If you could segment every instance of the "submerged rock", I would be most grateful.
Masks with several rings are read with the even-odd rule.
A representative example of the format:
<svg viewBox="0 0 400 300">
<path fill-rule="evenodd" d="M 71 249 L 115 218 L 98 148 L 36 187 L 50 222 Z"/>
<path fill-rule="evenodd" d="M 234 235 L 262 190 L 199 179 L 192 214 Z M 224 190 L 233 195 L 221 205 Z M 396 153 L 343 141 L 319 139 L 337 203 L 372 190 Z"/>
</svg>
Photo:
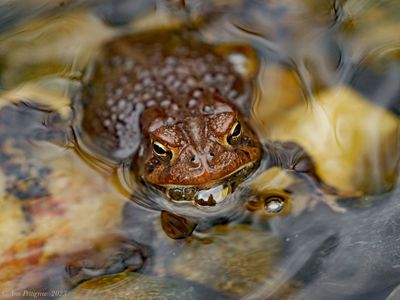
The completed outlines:
<svg viewBox="0 0 400 300">
<path fill-rule="evenodd" d="M 338 87 L 320 93 L 312 103 L 297 106 L 283 117 L 280 122 L 271 125 L 271 132 L 274 139 L 292 140 L 300 144 L 313 158 L 317 166 L 317 172 L 326 183 L 335 187 L 342 191 L 369 193 L 380 193 L 388 190 L 394 186 L 398 175 L 398 162 L 400 158 L 400 118 L 381 108 L 370 103 L 358 93 L 347 87 Z"/>
<path fill-rule="evenodd" d="M 155 300 L 169 299 L 180 300 L 192 299 L 195 300 L 205 299 L 226 300 L 231 299 L 228 297 L 190 282 L 182 280 L 160 278 L 142 275 L 135 273 L 120 273 L 120 274 L 105 276 L 85 282 L 77 288 L 60 299 L 62 300 L 95 299 L 99 300 L 120 299 Z"/>
<path fill-rule="evenodd" d="M 276 271 L 276 266 L 280 249 L 280 244 L 278 239 L 266 232 L 252 228 L 246 225 L 219 225 L 206 232 L 204 237 L 194 238 L 190 240 L 182 246 L 179 254 L 171 260 L 166 268 L 172 275 L 200 283 L 231 295 L 238 296 L 244 296 L 266 283 L 270 278 L 269 276 Z"/>
</svg>

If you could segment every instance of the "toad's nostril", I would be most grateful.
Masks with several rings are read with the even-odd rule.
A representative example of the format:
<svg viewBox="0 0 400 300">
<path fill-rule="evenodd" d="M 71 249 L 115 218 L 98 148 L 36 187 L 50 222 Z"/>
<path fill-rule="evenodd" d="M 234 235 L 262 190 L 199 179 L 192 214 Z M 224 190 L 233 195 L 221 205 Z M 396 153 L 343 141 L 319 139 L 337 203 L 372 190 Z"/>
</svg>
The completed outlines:
<svg viewBox="0 0 400 300">
<path fill-rule="evenodd" d="M 214 152 L 210 151 L 207 155 L 207 160 L 208 162 L 212 162 L 215 156 Z"/>
</svg>

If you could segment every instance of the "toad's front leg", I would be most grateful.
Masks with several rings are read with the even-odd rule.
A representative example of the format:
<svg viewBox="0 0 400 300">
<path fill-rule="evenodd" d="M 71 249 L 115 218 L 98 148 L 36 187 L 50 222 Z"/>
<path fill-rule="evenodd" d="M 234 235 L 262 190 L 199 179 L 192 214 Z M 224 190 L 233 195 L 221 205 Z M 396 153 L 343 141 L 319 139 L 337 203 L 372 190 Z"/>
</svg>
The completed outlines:
<svg viewBox="0 0 400 300">
<path fill-rule="evenodd" d="M 294 142 L 289 141 L 283 142 L 275 141 L 277 142 L 269 142 L 264 145 L 264 150 L 268 158 L 268 168 L 273 167 L 277 167 L 295 172 L 296 174 L 306 176 L 312 179 L 317 186 L 324 192 L 328 194 L 336 195 L 340 194 L 337 189 L 323 182 L 316 170 L 315 163 L 311 157 L 301 146 Z"/>
</svg>

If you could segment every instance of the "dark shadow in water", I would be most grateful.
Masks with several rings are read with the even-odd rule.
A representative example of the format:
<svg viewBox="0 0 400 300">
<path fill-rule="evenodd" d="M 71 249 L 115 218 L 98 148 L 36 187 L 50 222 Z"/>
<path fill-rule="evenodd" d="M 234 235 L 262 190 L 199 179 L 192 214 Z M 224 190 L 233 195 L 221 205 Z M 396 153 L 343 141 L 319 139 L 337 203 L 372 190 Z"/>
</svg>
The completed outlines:
<svg viewBox="0 0 400 300">
<path fill-rule="evenodd" d="M 4 4 L 0 3 L 0 33 L 5 32 L 22 23 L 29 21 L 33 19 L 47 16 L 51 16 L 52 18 L 59 17 L 63 14 L 72 10 L 88 7 L 94 10 L 98 15 L 102 19 L 112 26 L 118 26 L 125 25 L 135 17 L 155 6 L 155 1 L 151 0 L 63 0 L 44 0 L 38 3 L 35 1 L 16 0 L 14 1 L 7 1 Z"/>
<path fill-rule="evenodd" d="M 388 109 L 399 116 L 400 114 L 400 67 L 399 63 L 392 63 L 383 72 L 375 71 L 364 66 L 354 67 L 354 72 L 352 77 L 350 80 L 349 85 L 353 87 L 368 99 L 377 103 L 376 104 Z"/>
<path fill-rule="evenodd" d="M 293 268 L 286 270 L 295 272 L 294 278 L 305 282 L 304 299 L 384 299 L 391 289 L 399 283 L 400 273 L 400 213 L 400 188 L 389 193 L 374 197 L 366 197 L 351 203 L 359 203 L 359 208 L 349 202 L 346 213 L 336 213 L 323 204 L 318 205 L 314 210 L 306 212 L 298 216 L 292 216 L 272 220 L 271 225 L 273 229 L 285 242 L 284 264 Z"/>
</svg>

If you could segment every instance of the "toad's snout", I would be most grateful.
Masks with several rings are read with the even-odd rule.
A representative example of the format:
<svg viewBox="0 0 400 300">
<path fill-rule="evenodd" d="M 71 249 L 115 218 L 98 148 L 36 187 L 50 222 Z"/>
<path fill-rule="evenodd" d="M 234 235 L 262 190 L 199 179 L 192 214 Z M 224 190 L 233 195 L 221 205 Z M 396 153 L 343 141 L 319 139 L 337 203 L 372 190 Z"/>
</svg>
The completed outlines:
<svg viewBox="0 0 400 300">
<path fill-rule="evenodd" d="M 213 171 L 213 167 L 212 167 L 215 161 L 215 152 L 212 150 L 206 148 L 205 150 L 200 151 L 191 148 L 187 149 L 187 154 L 183 156 L 186 157 L 187 161 L 187 165 L 189 166 L 188 170 L 191 171 L 202 170 L 205 172 L 211 173 Z"/>
</svg>

